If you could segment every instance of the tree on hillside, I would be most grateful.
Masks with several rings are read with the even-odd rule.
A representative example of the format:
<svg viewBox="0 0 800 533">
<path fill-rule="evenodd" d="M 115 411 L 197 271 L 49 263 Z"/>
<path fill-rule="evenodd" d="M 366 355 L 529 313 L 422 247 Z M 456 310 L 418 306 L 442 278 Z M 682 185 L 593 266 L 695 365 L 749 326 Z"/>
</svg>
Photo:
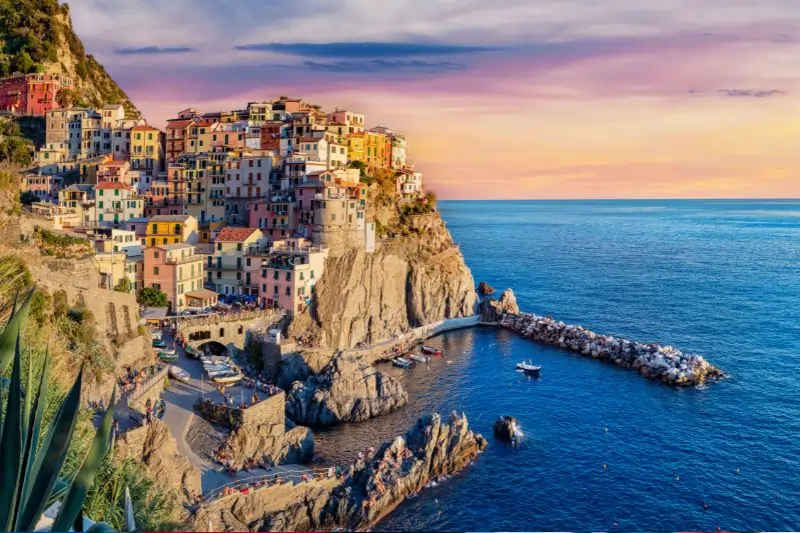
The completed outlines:
<svg viewBox="0 0 800 533">
<path fill-rule="evenodd" d="M 27 141 L 21 137 L 17 136 L 11 136 L 3 139 L 0 143 L 0 158 L 5 161 L 24 167 L 30 165 L 32 159 L 30 147 Z"/>
<path fill-rule="evenodd" d="M 432 207 L 436 206 L 437 198 L 436 194 L 432 191 L 428 191 L 425 196 L 426 199 L 428 204 Z"/>
<path fill-rule="evenodd" d="M 166 294 L 158 289 L 151 287 L 146 287 L 141 290 L 138 295 L 137 300 L 140 304 L 149 307 L 169 307 L 169 301 Z"/>
<path fill-rule="evenodd" d="M 33 192 L 29 191 L 24 191 L 20 196 L 20 202 L 24 205 L 30 205 L 34 203 L 39 201 L 39 199 Z"/>
</svg>

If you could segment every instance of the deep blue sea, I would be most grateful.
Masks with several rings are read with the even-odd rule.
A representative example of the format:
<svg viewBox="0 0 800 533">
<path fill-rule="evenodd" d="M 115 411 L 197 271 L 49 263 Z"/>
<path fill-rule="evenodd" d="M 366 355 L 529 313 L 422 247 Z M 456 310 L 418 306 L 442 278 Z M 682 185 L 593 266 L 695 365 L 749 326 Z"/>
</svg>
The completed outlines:
<svg viewBox="0 0 800 533">
<path fill-rule="evenodd" d="M 637 373 L 524 339 L 512 333 L 489 328 L 451 332 L 429 341 L 444 348 L 445 359 L 407 371 L 384 367 L 405 382 L 411 397 L 409 406 L 386 417 L 344 426 L 318 436 L 320 453 L 350 460 L 364 442 L 376 444 L 405 431 L 422 413 L 465 411 L 473 428 L 489 439 L 489 449 L 465 472 L 407 502 L 378 525 L 375 530 L 548 531 L 629 531 L 800 530 L 800 201 L 582 201 L 440 202 L 440 209 L 477 282 L 484 279 L 497 289 L 513 288 L 522 309 L 583 325 L 600 333 L 671 345 L 702 355 L 729 373 L 730 378 L 700 389 L 680 390 L 646 380 Z M 501 413 L 519 418 L 525 435 L 519 448 L 511 448 L 494 439 L 491 425 Z M 524 357 L 544 366 L 539 380 L 516 373 L 513 365 Z"/>
</svg>

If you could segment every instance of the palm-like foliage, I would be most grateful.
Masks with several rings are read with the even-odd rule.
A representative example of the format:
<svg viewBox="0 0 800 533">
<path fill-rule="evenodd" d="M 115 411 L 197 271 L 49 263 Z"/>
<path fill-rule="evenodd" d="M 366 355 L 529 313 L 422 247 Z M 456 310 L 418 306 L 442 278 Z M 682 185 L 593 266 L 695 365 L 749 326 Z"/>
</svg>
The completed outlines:
<svg viewBox="0 0 800 533">
<path fill-rule="evenodd" d="M 60 477 L 79 413 L 83 368 L 78 375 L 49 427 L 42 427 L 45 398 L 50 379 L 48 356 L 43 360 L 39 384 L 33 382 L 34 369 L 33 357 L 28 357 L 27 382 L 23 393 L 20 342 L 21 332 L 30 308 L 30 294 L 19 309 L 15 308 L 0 336 L 0 375 L 13 360 L 13 367 L 7 387 L 7 401 L 5 411 L 0 407 L 0 531 L 33 531 L 46 508 L 58 500 L 62 503 L 52 527 L 53 531 L 67 531 L 80 519 L 84 500 L 102 460 L 109 448 L 113 417 L 115 392 L 90 449 L 80 466 L 73 475 L 66 479 Z M 109 530 L 109 525 L 100 523 L 91 528 L 92 533 Z M 38 444 L 43 433 L 44 439 Z"/>
</svg>

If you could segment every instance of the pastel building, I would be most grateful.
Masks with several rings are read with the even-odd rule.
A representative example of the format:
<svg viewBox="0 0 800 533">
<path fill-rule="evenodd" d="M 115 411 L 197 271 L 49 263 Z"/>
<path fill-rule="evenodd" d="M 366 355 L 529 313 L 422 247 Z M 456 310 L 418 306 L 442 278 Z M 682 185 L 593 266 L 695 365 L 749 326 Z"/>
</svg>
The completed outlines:
<svg viewBox="0 0 800 533">
<path fill-rule="evenodd" d="M 257 228 L 245 228 L 225 227 L 214 237 L 214 250 L 212 255 L 208 257 L 206 284 L 209 288 L 213 286 L 215 291 L 220 294 L 247 294 L 245 290 L 246 285 L 244 277 L 245 256 L 251 251 L 262 248 L 264 244 L 262 231 Z"/>
<path fill-rule="evenodd" d="M 348 163 L 347 146 L 330 141 L 324 137 L 320 138 L 312 137 L 300 137 L 298 147 L 298 152 L 306 154 L 311 161 L 325 162 L 327 168 L 344 167 Z"/>
<path fill-rule="evenodd" d="M 158 215 L 150 218 L 147 225 L 145 234 L 146 246 L 151 247 L 160 245 L 184 243 L 195 244 L 199 241 L 199 234 L 198 223 L 196 219 L 189 215 Z"/>
<path fill-rule="evenodd" d="M 350 134 L 364 132 L 365 118 L 364 114 L 348 111 L 337 108 L 334 112 L 327 115 L 328 123 L 342 123 L 347 125 L 347 133 Z"/>
<path fill-rule="evenodd" d="M 260 301 L 264 307 L 278 307 L 293 313 L 303 312 L 311 301 L 314 286 L 323 273 L 325 260 L 328 255 L 327 249 L 312 246 L 308 240 L 292 238 L 274 242 L 266 255 L 250 256 L 251 264 L 247 271 L 251 273 L 251 282 L 257 282 Z"/>
<path fill-rule="evenodd" d="M 172 310 L 177 312 L 188 306 L 192 295 L 203 290 L 204 268 L 202 256 L 195 253 L 195 246 L 184 243 L 176 243 L 149 247 L 144 250 L 144 263 L 143 286 L 156 288 L 166 294 Z"/>
<path fill-rule="evenodd" d="M 98 225 L 109 225 L 118 226 L 128 220 L 143 217 L 143 201 L 137 194 L 135 189 L 127 185 L 117 182 L 102 182 L 94 186 L 95 194 L 95 205 L 90 219 Z"/>
<path fill-rule="evenodd" d="M 263 199 L 257 200 L 248 204 L 249 218 L 249 226 L 259 228 L 263 232 L 265 240 L 269 243 L 292 236 L 297 224 L 296 211 L 296 205 L 293 193 L 289 192 L 276 192 Z"/>
<path fill-rule="evenodd" d="M 63 76 L 38 73 L 24 74 L 17 73 L 0 80 L 0 110 L 20 115 L 39 116 L 45 116 L 47 112 L 59 106 L 57 96 L 60 89 L 72 90 L 74 84 L 70 78 Z"/>
<path fill-rule="evenodd" d="M 131 128 L 130 161 L 132 170 L 143 170 L 152 176 L 164 170 L 164 165 L 165 159 L 163 138 L 164 134 L 156 128 L 146 125 L 141 125 Z"/>
</svg>

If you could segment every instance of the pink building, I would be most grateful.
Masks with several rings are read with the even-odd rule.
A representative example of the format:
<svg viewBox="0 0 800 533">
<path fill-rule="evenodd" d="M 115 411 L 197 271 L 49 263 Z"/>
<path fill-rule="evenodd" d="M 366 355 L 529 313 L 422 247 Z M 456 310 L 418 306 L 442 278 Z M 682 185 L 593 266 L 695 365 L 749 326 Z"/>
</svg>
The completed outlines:
<svg viewBox="0 0 800 533">
<path fill-rule="evenodd" d="M 293 238 L 274 242 L 266 254 L 248 256 L 245 268 L 245 275 L 250 277 L 251 284 L 258 284 L 258 294 L 263 307 L 277 307 L 293 313 L 303 312 L 312 298 L 314 286 L 323 273 L 325 260 L 328 255 L 327 249 L 312 246 L 307 239 Z"/>
<path fill-rule="evenodd" d="M 271 243 L 292 236 L 296 228 L 296 210 L 293 195 L 289 193 L 273 193 L 270 197 L 258 200 L 248 204 L 249 222 L 249 227 L 257 227 L 261 229 L 267 241 Z"/>
<path fill-rule="evenodd" d="M 189 244 L 178 243 L 149 247 L 144 250 L 144 268 L 143 281 L 144 287 L 154 287 L 165 293 L 170 302 L 170 306 L 173 311 L 178 312 L 189 305 L 189 301 L 193 296 L 202 294 L 204 277 L 203 262 L 203 257 L 195 253 L 195 247 Z"/>
<path fill-rule="evenodd" d="M 22 180 L 22 190 L 33 193 L 41 202 L 57 202 L 58 198 L 58 193 L 61 184 L 62 178 L 57 176 L 32 174 L 25 174 Z"/>
</svg>

